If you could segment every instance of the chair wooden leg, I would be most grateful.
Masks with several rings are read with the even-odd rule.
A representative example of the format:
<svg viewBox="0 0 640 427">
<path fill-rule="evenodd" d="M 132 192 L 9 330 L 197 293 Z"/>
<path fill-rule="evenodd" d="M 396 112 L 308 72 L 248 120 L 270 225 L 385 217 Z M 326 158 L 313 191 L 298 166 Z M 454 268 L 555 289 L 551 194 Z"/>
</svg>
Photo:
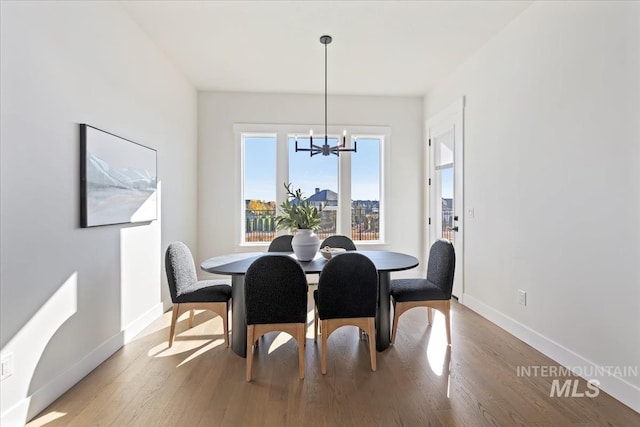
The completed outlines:
<svg viewBox="0 0 640 427">
<path fill-rule="evenodd" d="M 172 346 L 175 336 L 175 330 L 178 319 L 185 312 L 189 311 L 189 328 L 193 328 L 193 322 L 195 310 L 209 310 L 217 314 L 222 317 L 224 333 L 224 341 L 227 348 L 229 342 L 228 335 L 228 303 L 224 302 L 197 302 L 195 303 L 177 303 L 173 305 L 172 321 L 170 330 L 169 347 Z"/>
<path fill-rule="evenodd" d="M 298 324 L 298 331 L 297 338 L 299 349 L 299 378 L 304 380 L 305 372 L 304 357 L 306 338 L 306 327 L 305 329 L 306 324 Z"/>
<path fill-rule="evenodd" d="M 170 328 L 169 343 L 169 347 L 172 347 L 173 341 L 174 341 L 175 331 L 177 321 L 179 314 L 179 304 L 175 304 L 173 305 L 172 314 L 172 319 Z"/>
<path fill-rule="evenodd" d="M 416 307 L 427 307 L 428 324 L 433 324 L 433 310 L 437 310 L 441 312 L 445 315 L 445 319 L 448 343 L 451 344 L 450 329 L 450 300 L 438 300 L 416 301 L 398 302 L 393 299 L 394 309 L 394 319 L 392 329 L 392 344 L 395 344 L 395 339 L 397 330 L 398 318 L 405 312 Z"/>
<path fill-rule="evenodd" d="M 322 320 L 322 332 L 321 337 L 322 341 L 321 356 L 321 371 L 323 375 L 327 372 L 326 366 L 327 364 L 327 339 L 329 334 L 328 325 L 328 320 Z"/>
<path fill-rule="evenodd" d="M 447 340 L 449 346 L 451 346 L 451 329 L 450 308 L 450 300 L 447 300 L 444 305 L 444 310 L 445 324 Z"/>
<path fill-rule="evenodd" d="M 255 340 L 254 335 L 255 329 L 255 325 L 247 325 L 247 349 L 246 360 L 247 358 L 246 367 L 246 381 L 249 382 L 251 381 L 252 373 L 252 365 L 254 349 L 254 344 Z"/>
<path fill-rule="evenodd" d="M 368 319 L 368 324 L 369 346 L 371 362 L 371 368 L 374 373 L 377 369 L 376 341 L 375 322 L 375 318 Z"/>
<path fill-rule="evenodd" d="M 375 337 L 375 318 L 338 318 L 336 319 L 328 319 L 322 320 L 321 325 L 322 331 L 321 335 L 322 339 L 321 360 L 322 370 L 322 374 L 326 374 L 327 368 L 327 341 L 329 336 L 338 329 L 343 326 L 354 326 L 366 331 L 369 336 L 371 367 L 374 372 L 377 368 L 376 342 Z"/>
<path fill-rule="evenodd" d="M 276 331 L 279 332 L 285 332 L 292 336 L 297 341 L 299 348 L 299 373 L 300 379 L 304 379 L 304 374 L 305 370 L 304 365 L 305 346 L 306 336 L 306 321 L 299 323 L 260 324 L 252 325 L 247 325 L 247 369 L 246 378 L 249 383 L 252 379 L 252 368 L 254 352 L 258 341 L 267 333 Z"/>
</svg>

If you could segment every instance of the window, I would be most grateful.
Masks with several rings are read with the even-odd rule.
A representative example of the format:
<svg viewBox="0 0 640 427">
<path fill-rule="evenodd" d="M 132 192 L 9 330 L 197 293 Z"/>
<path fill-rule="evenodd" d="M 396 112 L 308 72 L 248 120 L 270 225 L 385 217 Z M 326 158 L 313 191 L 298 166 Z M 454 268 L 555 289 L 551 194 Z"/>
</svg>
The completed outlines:
<svg viewBox="0 0 640 427">
<path fill-rule="evenodd" d="M 236 134 L 239 141 L 242 176 L 241 198 L 240 245 L 266 244 L 276 236 L 274 217 L 278 214 L 277 207 L 286 197 L 283 184 L 291 182 L 294 188 L 300 188 L 305 196 L 323 211 L 320 229 L 316 232 L 322 240 L 332 234 L 344 234 L 361 243 L 384 243 L 384 195 L 385 181 L 384 160 L 391 129 L 380 127 L 345 127 L 352 147 L 357 142 L 357 153 L 342 153 L 338 156 L 323 156 L 319 154 L 312 157 L 306 152 L 295 152 L 296 134 L 299 147 L 309 147 L 308 126 L 288 125 L 236 125 Z M 329 129 L 329 145 L 335 145 L 344 128 Z"/>
<path fill-rule="evenodd" d="M 380 155 L 382 142 L 380 138 L 374 137 L 365 137 L 357 140 L 357 155 L 352 156 L 351 161 L 351 227 L 352 239 L 358 241 L 380 241 L 380 206 L 381 194 L 380 189 L 381 185 L 380 178 Z"/>
<path fill-rule="evenodd" d="M 295 135 L 288 138 L 289 145 L 288 154 L 289 174 L 289 182 L 293 183 L 294 188 L 300 188 L 305 196 L 312 200 L 312 204 L 322 210 L 320 228 L 315 232 L 321 240 L 337 232 L 337 217 L 339 205 L 338 196 L 338 157 L 334 155 L 328 156 L 316 155 L 312 157 L 305 153 L 295 151 Z M 309 147 L 309 138 L 298 138 L 299 147 Z M 336 144 L 337 140 L 330 138 L 328 142 L 331 146 Z"/>
<path fill-rule="evenodd" d="M 242 150 L 244 159 L 243 166 L 243 199 L 244 203 L 243 218 L 243 242 L 267 242 L 272 240 L 275 235 L 275 226 L 274 222 L 276 193 L 276 135 L 257 135 L 245 134 L 242 138 Z"/>
</svg>

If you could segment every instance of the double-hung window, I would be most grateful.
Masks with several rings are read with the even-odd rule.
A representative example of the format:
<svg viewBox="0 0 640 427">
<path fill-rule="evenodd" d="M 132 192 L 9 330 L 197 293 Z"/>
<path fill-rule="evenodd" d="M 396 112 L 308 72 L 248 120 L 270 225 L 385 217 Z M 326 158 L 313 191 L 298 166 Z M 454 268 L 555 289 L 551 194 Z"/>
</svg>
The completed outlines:
<svg viewBox="0 0 640 427">
<path fill-rule="evenodd" d="M 357 146 L 357 152 L 343 152 L 338 155 L 323 156 L 319 154 L 310 157 L 309 152 L 295 152 L 296 139 L 299 147 L 309 147 L 309 126 L 289 125 L 236 125 L 235 130 L 238 142 L 241 176 L 239 224 L 240 245 L 266 244 L 276 236 L 274 217 L 279 214 L 277 207 L 286 197 L 284 183 L 291 183 L 294 189 L 301 188 L 305 198 L 322 210 L 320 229 L 315 232 L 322 239 L 333 234 L 343 234 L 352 238 L 357 244 L 384 243 L 385 205 L 385 167 L 389 141 L 390 129 L 385 127 L 345 127 L 347 134 L 347 147 Z M 341 140 L 342 129 L 335 129 L 335 135 L 330 128 L 328 142 L 332 147 Z M 314 138 L 314 145 L 321 138 Z M 320 144 L 325 143 L 322 137 Z"/>
</svg>

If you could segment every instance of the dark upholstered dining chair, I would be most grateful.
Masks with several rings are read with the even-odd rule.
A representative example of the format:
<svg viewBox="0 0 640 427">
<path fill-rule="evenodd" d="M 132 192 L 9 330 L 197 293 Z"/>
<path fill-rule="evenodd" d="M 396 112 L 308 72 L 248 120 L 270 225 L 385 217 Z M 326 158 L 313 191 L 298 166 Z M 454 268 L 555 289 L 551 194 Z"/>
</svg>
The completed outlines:
<svg viewBox="0 0 640 427">
<path fill-rule="evenodd" d="M 293 252 L 292 241 L 294 235 L 281 235 L 272 240 L 268 248 L 268 252 Z"/>
<path fill-rule="evenodd" d="M 348 236 L 340 235 L 332 235 L 323 240 L 320 246 L 321 249 L 327 246 L 334 248 L 342 248 L 348 251 L 357 250 L 357 248 L 353 241 Z"/>
<path fill-rule="evenodd" d="M 372 261 L 362 254 L 346 252 L 331 258 L 321 272 L 317 291 L 313 294 L 315 302 L 315 322 L 321 319 L 322 341 L 322 348 L 321 357 L 322 373 L 326 375 L 327 341 L 332 332 L 343 326 L 352 325 L 364 330 L 369 336 L 369 346 L 372 372 L 376 370 L 375 315 L 376 317 L 378 276 L 376 268 Z"/>
<path fill-rule="evenodd" d="M 304 351 L 306 331 L 307 299 L 308 287 L 306 277 L 303 269 L 299 262 L 288 256 L 272 254 L 260 257 L 251 264 L 246 273 L 244 282 L 245 288 L 246 319 L 247 323 L 247 350 L 246 380 L 251 382 L 254 345 L 261 336 L 271 331 L 282 331 L 290 334 L 297 340 L 299 349 L 299 378 L 304 379 Z"/>
<path fill-rule="evenodd" d="M 399 317 L 409 309 L 417 307 L 428 307 L 428 323 L 432 324 L 432 308 L 444 313 L 447 341 L 451 345 L 450 299 L 451 299 L 455 268 L 455 251 L 451 242 L 442 238 L 433 243 L 430 249 L 426 278 L 404 279 L 395 279 L 390 281 L 390 292 L 394 308 L 394 315 L 392 333 L 392 343 L 395 344 Z"/>
<path fill-rule="evenodd" d="M 321 249 L 327 246 L 334 248 L 342 248 L 348 251 L 358 250 L 351 238 L 347 236 L 343 235 L 333 235 L 324 239 L 320 246 L 320 250 Z M 318 326 L 317 324 L 314 324 L 314 329 L 317 333 Z M 316 286 L 319 284 L 316 282 L 314 283 L 310 283 L 311 286 Z"/>
<path fill-rule="evenodd" d="M 173 308 L 169 339 L 169 347 L 171 347 L 174 340 L 176 323 L 181 314 L 190 311 L 189 322 L 189 329 L 193 326 L 194 309 L 210 310 L 221 316 L 223 321 L 225 344 L 228 348 L 228 308 L 231 295 L 231 286 L 220 280 L 198 280 L 192 255 L 187 245 L 181 242 L 174 242 L 168 246 L 165 256 L 165 267 L 171 296 L 173 304 Z"/>
</svg>

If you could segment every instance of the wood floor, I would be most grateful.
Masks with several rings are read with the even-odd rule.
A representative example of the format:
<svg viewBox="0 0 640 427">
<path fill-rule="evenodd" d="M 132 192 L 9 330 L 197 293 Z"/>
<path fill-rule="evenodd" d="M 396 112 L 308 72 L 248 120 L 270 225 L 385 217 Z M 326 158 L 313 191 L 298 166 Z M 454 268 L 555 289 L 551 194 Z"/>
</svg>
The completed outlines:
<svg viewBox="0 0 640 427">
<path fill-rule="evenodd" d="M 586 426 L 640 426 L 640 415 L 602 392 L 596 397 L 549 397 L 553 378 L 517 376 L 517 366 L 556 366 L 553 361 L 461 305 L 453 303 L 452 350 L 447 349 L 443 316 L 434 313 L 434 324 L 428 328 L 426 309 L 414 309 L 401 316 L 396 345 L 377 355 L 377 372 L 371 372 L 367 340 L 359 338 L 356 327 L 344 327 L 329 337 L 326 376 L 320 373 L 320 343 L 313 343 L 313 312 L 310 305 L 305 355 L 306 368 L 304 381 L 298 378 L 298 355 L 296 342 L 287 335 L 272 333 L 260 341 L 253 364 L 253 383 L 245 380 L 245 360 L 224 347 L 221 319 L 205 312 L 197 313 L 192 330 L 187 330 L 187 314 L 178 323 L 176 341 L 170 350 L 167 345 L 171 312 L 167 313 L 32 420 L 28 426 L 269 426 Z M 582 379 L 579 390 L 589 390 Z"/>
</svg>

